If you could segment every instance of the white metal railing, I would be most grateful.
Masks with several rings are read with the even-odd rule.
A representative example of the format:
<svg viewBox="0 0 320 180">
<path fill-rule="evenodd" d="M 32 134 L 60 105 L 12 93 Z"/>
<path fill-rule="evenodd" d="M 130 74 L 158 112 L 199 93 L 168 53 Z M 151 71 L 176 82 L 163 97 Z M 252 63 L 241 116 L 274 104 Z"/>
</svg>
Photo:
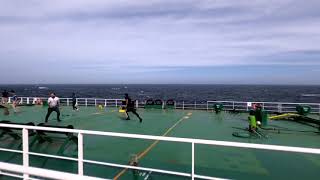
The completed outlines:
<svg viewBox="0 0 320 180">
<path fill-rule="evenodd" d="M 115 107 L 117 107 L 121 105 L 122 101 L 122 99 L 112 99 L 94 98 L 76 98 L 76 101 L 79 106 L 93 106 L 102 105 L 106 107 L 110 106 Z M 45 101 L 49 98 L 43 97 L 19 97 L 20 101 L 20 104 L 33 104 L 35 99 L 42 99 L 40 100 Z M 60 102 L 63 106 L 64 105 L 70 106 L 72 103 L 72 98 L 60 98 Z M 9 99 L 9 102 L 13 101 L 11 100 L 11 96 Z"/>
<path fill-rule="evenodd" d="M 177 109 L 181 109 L 186 110 L 184 109 L 205 110 L 213 110 L 213 104 L 218 103 L 223 104 L 225 110 L 232 110 L 247 111 L 251 109 L 251 106 L 248 106 L 249 104 L 258 103 L 262 105 L 262 107 L 265 111 L 272 112 L 285 113 L 296 112 L 296 105 L 305 105 L 311 107 L 311 113 L 316 114 L 320 114 L 320 103 L 300 103 L 278 102 L 257 102 L 251 101 L 253 102 L 239 101 L 205 101 L 199 102 L 195 101 L 191 103 L 183 101 L 175 101 L 174 108 Z M 79 106 L 94 106 L 101 105 L 105 107 L 116 107 L 121 106 L 123 99 L 114 99 L 92 98 L 77 98 L 76 101 Z M 35 97 L 20 97 L 21 101 L 20 104 L 32 104 Z M 62 105 L 70 106 L 73 98 L 59 98 Z M 135 104 L 137 108 L 141 108 L 145 107 L 146 103 L 145 101 L 138 101 L 137 99 Z M 47 98 L 43 97 L 36 97 L 42 100 L 47 100 Z M 165 101 L 163 101 L 162 108 L 165 108 Z M 11 98 L 9 98 L 9 102 L 11 102 Z"/>
<path fill-rule="evenodd" d="M 22 153 L 23 157 L 23 166 L 25 170 L 30 170 L 29 159 L 29 155 L 32 155 L 46 157 L 60 159 L 74 161 L 78 162 L 78 176 L 84 176 L 83 172 L 83 163 L 87 163 L 99 165 L 103 165 L 113 167 L 123 168 L 134 169 L 145 171 L 151 171 L 159 173 L 174 175 L 178 176 L 189 177 L 193 180 L 194 178 L 203 179 L 222 179 L 220 178 L 204 176 L 196 174 L 195 169 L 195 145 L 206 145 L 221 146 L 243 148 L 256 149 L 280 151 L 316 154 L 320 154 L 320 149 L 312 148 L 294 147 L 273 145 L 257 144 L 233 142 L 210 140 L 197 139 L 183 138 L 156 136 L 147 135 L 131 134 L 111 132 L 106 132 L 86 130 L 70 129 L 54 128 L 34 126 L 30 126 L 7 124 L 1 124 L 0 122 L 0 127 L 14 128 L 18 129 L 22 129 L 22 141 L 23 147 L 22 151 L 3 148 L 0 149 L 0 151 L 14 152 L 18 153 Z M 191 173 L 171 171 L 159 169 L 142 167 L 103 162 L 88 160 L 83 158 L 83 135 L 92 135 L 127 138 L 161 141 L 187 143 L 191 144 L 192 161 L 191 164 Z M 73 133 L 78 135 L 78 158 L 72 158 L 68 157 L 51 155 L 39 153 L 29 152 L 28 133 L 29 130 L 41 130 L 48 131 L 69 133 Z M 24 178 L 27 179 L 32 172 L 27 171 L 25 172 L 20 172 L 24 174 Z M 0 165 L 0 170 L 4 168 Z"/>
<path fill-rule="evenodd" d="M 296 112 L 296 106 L 301 105 L 309 106 L 311 109 L 311 113 L 316 114 L 320 114 L 320 104 L 318 103 L 298 103 L 278 102 L 257 102 L 251 101 L 253 102 L 233 101 L 207 101 L 207 109 L 209 110 L 213 110 L 212 105 L 216 104 L 218 103 L 223 105 L 225 110 L 232 110 L 247 111 L 251 109 L 254 103 L 255 104 L 260 104 L 263 110 L 270 112 L 287 113 Z"/>
</svg>

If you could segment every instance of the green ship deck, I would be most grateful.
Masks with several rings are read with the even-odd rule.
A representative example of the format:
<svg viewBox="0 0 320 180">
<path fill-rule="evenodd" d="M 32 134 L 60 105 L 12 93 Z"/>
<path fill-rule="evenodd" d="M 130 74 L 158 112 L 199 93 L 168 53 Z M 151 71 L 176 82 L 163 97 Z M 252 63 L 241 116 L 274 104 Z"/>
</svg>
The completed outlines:
<svg viewBox="0 0 320 180">
<path fill-rule="evenodd" d="M 132 113 L 130 122 L 123 119 L 124 114 L 118 112 L 117 108 L 108 108 L 101 110 L 95 107 L 80 107 L 80 111 L 72 111 L 70 107 L 64 105 L 61 109 L 61 116 L 62 122 L 57 122 L 53 111 L 48 124 L 55 125 L 73 125 L 77 129 L 115 132 L 150 135 L 216 140 L 240 142 L 316 148 L 320 148 L 320 136 L 316 128 L 289 121 L 278 120 L 269 121 L 269 126 L 281 130 L 262 130 L 267 138 L 241 138 L 232 136 L 233 132 L 246 133 L 248 113 L 235 114 L 224 112 L 217 114 L 210 111 L 166 109 L 138 109 L 139 114 L 144 118 L 142 124 Z M 310 154 L 228 147 L 201 145 L 195 145 L 195 172 L 202 175 L 232 179 L 319 179 L 320 171 L 320 156 Z M 85 135 L 84 140 L 84 155 L 85 159 L 122 164 L 127 164 L 133 154 L 139 156 L 139 166 L 191 173 L 191 149 L 190 144 L 183 143 L 163 142 L 149 140 L 94 136 Z M 95 165 L 85 163 L 84 167 L 85 175 L 111 179 L 115 178 L 128 180 L 135 179 L 147 179 L 145 174 L 135 175 L 132 170 L 125 170 L 118 168 Z M 13 122 L 33 122 L 37 124 L 43 122 L 47 109 L 43 107 L 20 107 L 21 112 L 16 114 L 12 113 L 8 116 L 0 115 L 0 120 L 9 120 Z M 77 162 L 34 156 L 30 156 L 30 165 L 37 167 L 68 172 L 77 173 Z M 57 155 L 65 140 L 62 136 L 58 137 L 52 143 L 32 144 L 29 151 Z M 22 155 L 14 153 L 0 151 L 0 162 L 22 164 Z M 21 140 L 15 140 L 8 136 L 2 136 L 0 148 L 20 149 Z M 71 145 L 63 149 L 62 156 L 77 157 L 77 146 L 71 143 Z M 190 179 L 177 176 L 160 174 L 152 172 L 149 177 L 153 179 Z M 14 179 L 1 175 L 0 179 Z M 319 118 L 316 114 L 312 116 Z M 31 136 L 29 141 L 33 141 Z"/>
</svg>

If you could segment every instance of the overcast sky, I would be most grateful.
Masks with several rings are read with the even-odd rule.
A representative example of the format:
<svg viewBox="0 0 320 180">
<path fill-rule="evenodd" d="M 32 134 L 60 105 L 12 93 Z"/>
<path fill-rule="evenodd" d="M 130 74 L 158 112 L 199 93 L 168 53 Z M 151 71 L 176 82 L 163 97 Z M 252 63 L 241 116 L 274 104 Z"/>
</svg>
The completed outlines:
<svg viewBox="0 0 320 180">
<path fill-rule="evenodd" d="M 188 83 L 265 84 L 320 84 L 320 0 L 314 0 L 151 0 L 27 0 L 0 0 L 0 50 L 1 72 L 0 83 L 184 83 Z"/>
</svg>

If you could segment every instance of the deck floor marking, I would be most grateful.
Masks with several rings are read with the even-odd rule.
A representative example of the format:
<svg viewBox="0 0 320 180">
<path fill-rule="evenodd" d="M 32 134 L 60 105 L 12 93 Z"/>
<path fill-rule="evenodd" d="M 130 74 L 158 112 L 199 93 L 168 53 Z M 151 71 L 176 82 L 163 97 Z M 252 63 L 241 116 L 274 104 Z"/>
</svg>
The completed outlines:
<svg viewBox="0 0 320 180">
<path fill-rule="evenodd" d="M 189 119 L 192 114 L 192 112 L 190 112 L 186 115 L 188 116 L 184 116 L 181 118 L 172 126 L 162 135 L 163 137 L 168 135 L 176 126 L 184 120 L 187 119 Z M 138 160 L 139 160 L 145 156 L 149 152 L 161 141 L 157 140 L 155 141 L 147 148 L 141 153 L 138 156 Z M 129 168 L 126 168 L 124 169 L 120 172 L 112 179 L 117 180 L 128 170 L 128 169 Z"/>
</svg>

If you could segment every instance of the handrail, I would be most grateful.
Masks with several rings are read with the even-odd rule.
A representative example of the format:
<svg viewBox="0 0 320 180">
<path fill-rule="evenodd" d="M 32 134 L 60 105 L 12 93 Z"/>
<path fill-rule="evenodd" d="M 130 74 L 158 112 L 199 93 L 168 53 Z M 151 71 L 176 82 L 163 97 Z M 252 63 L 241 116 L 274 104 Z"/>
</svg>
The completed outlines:
<svg viewBox="0 0 320 180">
<path fill-rule="evenodd" d="M 30 154 L 33 155 L 42 156 L 61 159 L 67 159 L 66 157 L 41 154 L 37 153 L 29 152 L 28 148 L 25 147 L 28 141 L 28 130 L 39 130 L 61 132 L 75 133 L 78 134 L 78 158 L 67 158 L 74 161 L 78 161 L 78 175 L 83 176 L 83 162 L 103 165 L 133 169 L 144 170 L 149 170 L 161 173 L 170 174 L 181 176 L 191 177 L 191 179 L 197 178 L 208 179 L 222 179 L 219 178 L 203 176 L 195 174 L 194 169 L 195 164 L 194 159 L 195 152 L 194 151 L 194 146 L 197 144 L 208 145 L 221 146 L 242 148 L 257 149 L 279 151 L 294 152 L 301 153 L 316 154 L 320 154 L 320 149 L 314 148 L 295 147 L 274 145 L 260 144 L 233 142 L 212 140 L 198 139 L 185 138 L 171 137 L 157 136 L 149 135 L 133 134 L 110 132 L 94 131 L 90 130 L 68 129 L 45 127 L 35 126 L 31 126 L 8 124 L 1 124 L 0 122 L 0 127 L 15 128 L 22 129 L 23 135 L 22 139 L 24 147 L 22 151 L 24 158 L 25 162 L 25 158 L 27 162 L 26 164 L 24 161 L 24 167 L 29 167 L 28 161 L 28 157 Z M 108 136 L 126 138 L 130 138 L 150 140 L 163 141 L 173 142 L 188 143 L 192 145 L 192 172 L 190 173 L 179 172 L 156 169 L 141 167 L 137 167 L 125 165 L 102 162 L 95 161 L 83 159 L 83 135 L 93 135 Z M 7 151 L 7 149 L 2 148 L 0 151 Z"/>
<path fill-rule="evenodd" d="M 295 105 L 299 104 L 312 105 L 320 105 L 320 101 L 319 103 L 313 103 L 295 102 L 297 103 L 289 102 L 281 102 L 259 101 L 234 101 L 216 100 L 208 100 L 201 104 L 204 105 L 207 102 L 216 102 L 237 103 L 245 103 L 249 102 L 256 103 L 281 104 L 290 104 Z M 77 99 L 97 100 L 101 100 L 114 101 L 120 101 L 124 99 L 116 98 L 97 98 L 91 97 L 93 98 L 78 97 Z M 28 97 L 24 96 L 18 97 L 20 98 L 35 98 L 48 99 L 48 97 L 42 97 L 32 96 Z M 73 99 L 70 97 L 62 97 L 64 98 L 59 98 L 63 100 L 66 99 Z M 200 104 L 202 103 L 197 102 L 196 103 L 196 104 Z M 188 103 L 191 105 L 194 105 L 195 103 L 192 104 Z M 140 101 L 143 103 L 144 103 L 144 101 Z M 182 102 L 182 101 L 183 100 L 179 101 Z"/>
<path fill-rule="evenodd" d="M 79 180 L 107 180 L 105 179 L 95 177 L 87 176 L 80 176 L 75 174 L 57 171 L 44 169 L 42 168 L 26 167 L 19 165 L 8 163 L 0 162 L 0 170 L 6 171 L 22 174 L 26 174 L 30 175 L 35 176 L 46 178 L 64 180 L 76 179 Z M 23 178 L 23 176 L 3 173 L 4 175 L 13 176 Z M 32 178 L 26 178 L 29 179 L 34 179 Z M 0 171 L 0 174 L 2 174 L 2 172 Z"/>
<path fill-rule="evenodd" d="M 294 109 L 299 105 L 303 105 L 310 106 L 311 108 L 311 112 L 309 113 L 314 113 L 320 114 L 320 103 L 298 103 L 278 102 L 269 102 L 253 101 L 249 102 L 233 101 L 207 101 L 207 108 L 209 111 L 209 104 L 220 103 L 222 103 L 226 108 L 224 109 L 229 110 L 245 110 L 247 111 L 251 109 L 252 108 L 248 106 L 249 103 L 254 104 L 252 103 L 257 103 L 262 105 L 262 109 L 269 112 L 276 112 L 281 113 L 296 112 L 292 110 Z M 240 108 L 245 108 L 243 109 Z"/>
<path fill-rule="evenodd" d="M 124 133 L 110 132 L 100 131 L 86 130 L 74 129 L 56 128 L 36 126 L 19 125 L 11 124 L 4 124 L 0 123 L 0 127 L 17 128 L 21 129 L 40 130 L 57 132 L 78 133 L 90 135 L 96 135 L 107 136 L 127 138 L 141 139 L 150 140 L 156 140 L 173 142 L 192 143 L 207 145 L 226 146 L 233 147 L 246 148 L 257 149 L 276 150 L 281 151 L 298 152 L 303 153 L 320 154 L 320 149 L 312 148 L 292 147 L 288 146 L 272 145 L 261 144 L 245 143 L 236 142 L 222 141 L 213 140 L 197 139 L 188 138 L 170 137 L 160 136 L 148 135 L 134 134 Z"/>
<path fill-rule="evenodd" d="M 261 103 L 270 104 L 286 104 L 291 105 L 289 104 L 294 105 L 320 105 L 320 103 L 300 103 L 296 102 L 298 103 L 286 102 L 270 102 L 266 101 L 268 102 L 258 101 L 222 101 L 216 100 L 218 101 L 212 100 L 210 101 L 206 101 L 209 102 L 220 102 L 233 103 L 231 102 L 238 103 L 246 103 L 250 102 L 252 103 L 256 103 L 263 104 Z"/>
<path fill-rule="evenodd" d="M 225 110 L 242 110 L 247 111 L 251 109 L 248 105 L 248 103 L 257 103 L 262 104 L 262 108 L 266 111 L 271 112 L 283 113 L 294 112 L 293 109 L 298 105 L 306 105 L 311 107 L 311 113 L 316 114 L 320 114 L 320 103 L 301 103 L 279 102 L 274 102 L 252 101 L 228 101 L 210 100 L 208 101 L 188 103 L 185 103 L 185 101 L 175 101 L 174 108 L 183 110 L 188 109 L 201 110 L 205 110 L 209 111 L 214 109 L 210 104 L 218 103 L 222 103 L 226 107 Z M 123 99 L 114 99 L 92 98 L 81 98 L 77 98 L 77 102 L 79 106 L 92 106 L 103 105 L 106 107 L 118 107 Z M 30 104 L 35 97 L 20 97 L 21 99 L 20 104 Z M 72 98 L 60 98 L 61 104 L 65 104 L 70 107 Z M 146 101 L 140 101 L 136 100 L 135 104 L 136 108 L 144 108 L 146 104 Z M 164 101 L 163 100 L 162 109 L 166 108 Z M 48 98 L 42 97 L 37 97 L 43 100 Z M 11 98 L 9 98 L 9 102 L 11 102 Z"/>
</svg>

